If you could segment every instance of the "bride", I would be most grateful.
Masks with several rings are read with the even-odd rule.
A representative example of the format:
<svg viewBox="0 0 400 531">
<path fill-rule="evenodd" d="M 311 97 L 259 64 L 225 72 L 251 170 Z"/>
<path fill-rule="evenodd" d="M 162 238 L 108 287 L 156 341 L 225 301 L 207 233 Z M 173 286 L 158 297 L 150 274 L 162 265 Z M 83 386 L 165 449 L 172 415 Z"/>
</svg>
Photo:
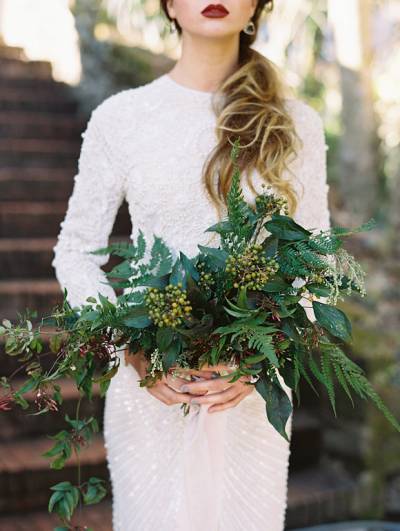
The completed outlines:
<svg viewBox="0 0 400 531">
<path fill-rule="evenodd" d="M 92 113 L 85 132 L 74 187 L 54 250 L 53 266 L 61 288 L 67 288 L 71 305 L 79 305 L 100 292 L 115 303 L 116 295 L 101 268 L 110 256 L 88 254 L 93 250 L 106 246 L 119 208 L 124 199 L 128 202 L 132 225 L 131 239 L 136 240 L 140 228 L 150 246 L 154 233 L 164 239 L 168 247 L 192 257 L 198 253 L 197 244 L 216 245 L 204 231 L 226 213 L 226 197 L 232 174 L 230 155 L 233 141 L 239 136 L 242 148 L 238 157 L 245 199 L 251 203 L 264 182 L 287 198 L 293 218 L 307 228 L 325 229 L 330 226 L 327 196 L 325 142 L 321 118 L 308 104 L 289 96 L 272 63 L 250 47 L 256 37 L 260 16 L 273 7 L 270 0 L 226 0 L 213 6 L 206 0 L 161 0 L 161 6 L 172 28 L 181 37 L 182 53 L 172 70 L 144 85 L 119 92 L 104 100 Z M 152 388 L 140 387 L 138 382 L 147 373 L 144 352 L 131 353 L 127 348 L 118 353 L 121 364 L 106 393 L 104 415 L 104 437 L 112 486 L 114 531 L 283 531 L 287 504 L 287 483 L 290 445 L 267 421 L 264 401 L 251 382 L 240 379 L 232 384 L 217 371 L 231 367 L 208 367 L 186 379 L 183 374 L 166 376 Z M 191 403 L 188 416 L 182 414 L 182 403 Z M 285 429 L 291 434 L 292 415 Z M 291 390 L 280 380 L 291 399 Z"/>
</svg>

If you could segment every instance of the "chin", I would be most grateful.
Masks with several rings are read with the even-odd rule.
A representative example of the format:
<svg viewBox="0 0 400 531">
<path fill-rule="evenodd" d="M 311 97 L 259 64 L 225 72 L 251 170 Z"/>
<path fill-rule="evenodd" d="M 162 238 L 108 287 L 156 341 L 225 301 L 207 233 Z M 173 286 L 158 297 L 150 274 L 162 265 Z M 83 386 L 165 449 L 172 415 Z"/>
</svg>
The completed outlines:
<svg viewBox="0 0 400 531">
<path fill-rule="evenodd" d="M 206 24 L 207 27 L 197 28 L 190 32 L 198 36 L 210 38 L 217 37 L 215 38 L 227 37 L 239 32 L 239 31 L 234 28 L 230 27 L 230 25 L 220 21 L 217 25 L 214 21 L 210 24 Z"/>
</svg>

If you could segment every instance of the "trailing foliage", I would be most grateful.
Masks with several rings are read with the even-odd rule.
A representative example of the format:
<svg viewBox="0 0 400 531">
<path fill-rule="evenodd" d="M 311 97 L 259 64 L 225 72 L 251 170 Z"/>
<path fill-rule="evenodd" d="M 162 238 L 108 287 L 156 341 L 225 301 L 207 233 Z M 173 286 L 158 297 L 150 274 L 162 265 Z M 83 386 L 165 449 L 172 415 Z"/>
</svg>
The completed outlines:
<svg viewBox="0 0 400 531">
<path fill-rule="evenodd" d="M 5 353 L 18 359 L 20 366 L 14 374 L 0 379 L 3 395 L 0 399 L 0 409 L 6 410 L 17 405 L 27 410 L 29 404 L 24 395 L 32 391 L 36 393 L 36 415 L 58 411 L 62 398 L 58 378 L 71 378 L 82 396 L 92 399 L 94 385 L 99 384 L 101 396 L 105 395 L 111 379 L 118 371 L 120 361 L 119 350 L 132 354 L 140 350 L 148 361 L 146 376 L 140 380 L 140 386 L 151 386 L 166 374 L 181 368 L 198 369 L 204 366 L 225 366 L 226 370 L 218 376 L 232 382 L 252 376 L 255 388 L 265 402 L 267 420 L 289 442 L 286 424 L 292 412 L 291 390 L 300 401 L 299 381 L 305 379 L 318 396 L 317 381 L 326 391 L 336 416 L 335 384 L 340 385 L 353 404 L 352 392 L 372 401 L 399 432 L 400 425 L 374 390 L 361 369 L 343 353 L 342 346 L 352 341 L 351 323 L 343 311 L 336 307 L 337 300 L 353 292 L 365 296 L 364 273 L 360 266 L 342 246 L 344 237 L 374 227 L 371 221 L 356 230 L 336 227 L 315 234 L 289 217 L 285 198 L 275 196 L 269 187 L 256 198 L 254 207 L 247 204 L 243 197 L 236 160 L 238 140 L 231 151 L 234 168 L 228 199 L 228 218 L 206 229 L 220 234 L 219 247 L 198 246 L 199 252 L 190 258 L 181 251 L 173 261 L 171 252 L 161 237 L 155 235 L 150 250 L 141 230 L 135 243 L 118 243 L 96 250 L 91 254 L 114 254 L 123 260 L 107 274 L 115 279 L 110 285 L 125 289 L 114 304 L 100 293 L 86 299 L 87 304 L 73 308 L 68 302 L 68 291 L 64 290 L 63 302 L 35 328 L 31 323 L 35 312 L 28 311 L 14 324 L 5 319 L 0 331 L 6 338 Z M 84 503 L 96 503 L 105 493 L 102 482 L 94 477 L 82 484 L 79 476 L 77 486 L 64 481 L 54 487 L 48 510 L 57 512 L 68 530 L 72 528 L 71 517 L 80 499 Z M 79 419 L 79 405 L 75 419 L 65 418 L 68 428 L 53 436 L 55 444 L 46 454 L 52 461 L 51 468 L 62 468 L 74 451 L 78 455 L 81 446 L 88 443 L 98 428 L 95 418 Z M 25 374 L 26 381 L 18 390 L 13 387 L 13 378 L 17 372 Z M 45 371 L 42 361 L 48 354 L 54 357 L 51 371 Z M 50 335 L 50 353 L 45 352 L 44 335 Z M 184 416 L 189 412 L 190 404 L 181 404 Z M 313 310 L 314 318 L 310 318 L 308 308 Z"/>
</svg>

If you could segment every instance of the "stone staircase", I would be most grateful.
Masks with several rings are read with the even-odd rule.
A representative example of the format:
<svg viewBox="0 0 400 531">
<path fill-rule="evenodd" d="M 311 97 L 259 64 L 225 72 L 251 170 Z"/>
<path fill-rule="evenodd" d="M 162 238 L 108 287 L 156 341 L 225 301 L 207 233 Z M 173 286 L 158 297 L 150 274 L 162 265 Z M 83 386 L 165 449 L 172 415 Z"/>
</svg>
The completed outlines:
<svg viewBox="0 0 400 531">
<path fill-rule="evenodd" d="M 87 118 L 79 116 L 76 104 L 67 86 L 52 79 L 50 63 L 40 61 L 26 61 L 21 49 L 2 46 L 0 50 L 0 323 L 3 318 L 15 319 L 17 312 L 26 308 L 37 309 L 40 316 L 63 299 L 51 265 L 52 252 L 73 184 L 73 176 L 77 169 L 81 138 Z M 0 450 L 0 527 L 2 531 L 13 530 L 45 531 L 53 529 L 58 520 L 47 513 L 47 502 L 50 494 L 49 486 L 63 480 L 77 481 L 76 462 L 72 458 L 64 469 L 58 471 L 49 469 L 49 461 L 39 455 L 53 444 L 46 436 L 66 427 L 63 421 L 64 413 L 73 414 L 78 395 L 69 381 L 61 382 L 64 399 L 62 414 L 34 417 L 19 409 L 1 413 Z M 322 443 L 321 422 L 312 406 L 317 400 L 304 388 L 301 408 L 295 412 L 290 464 L 288 528 L 326 521 L 329 509 L 333 519 L 347 517 L 355 486 L 332 469 L 325 469 L 322 459 Z M 82 477 L 93 475 L 109 480 L 101 433 L 90 446 L 81 452 Z M 109 496 L 101 504 L 83 509 L 83 522 L 97 531 L 111 531 L 111 501 Z M 125 239 L 130 232 L 130 223 L 126 203 L 123 203 L 115 222 L 110 241 Z M 81 415 L 95 414 L 102 422 L 103 402 L 97 391 L 93 401 L 82 404 Z M 17 367 L 13 358 L 4 354 L 4 343 L 0 341 L 0 375 L 9 375 Z M 342 510 L 334 511 L 335 496 L 342 496 Z M 116 263 L 111 260 L 103 269 L 108 270 Z"/>
</svg>

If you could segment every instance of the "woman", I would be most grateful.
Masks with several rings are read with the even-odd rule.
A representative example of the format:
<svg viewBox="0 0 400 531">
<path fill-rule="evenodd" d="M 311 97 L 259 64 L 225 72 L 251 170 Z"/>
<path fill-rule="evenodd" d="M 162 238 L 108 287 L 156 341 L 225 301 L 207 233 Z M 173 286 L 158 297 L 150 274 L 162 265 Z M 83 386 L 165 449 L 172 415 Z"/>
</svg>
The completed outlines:
<svg viewBox="0 0 400 531">
<path fill-rule="evenodd" d="M 251 203 L 263 183 L 270 183 L 275 191 L 287 197 L 293 218 L 310 229 L 329 228 L 327 197 L 325 143 L 321 119 L 313 109 L 297 99 L 288 99 L 272 63 L 249 47 L 255 38 L 261 12 L 272 7 L 269 0 L 226 0 L 213 9 L 206 1 L 171 0 L 160 3 L 165 14 L 182 38 L 182 54 L 173 69 L 150 83 L 112 95 L 94 110 L 85 131 L 74 188 L 56 245 L 53 263 L 60 285 L 67 288 L 71 305 L 84 304 L 87 297 L 102 293 L 115 303 L 116 297 L 101 268 L 109 258 L 86 253 L 106 245 L 119 207 L 126 197 L 133 225 L 132 240 L 141 228 L 149 245 L 154 234 L 162 237 L 170 248 L 194 256 L 198 251 L 197 244 L 218 245 L 204 231 L 226 213 L 226 196 L 232 173 L 230 154 L 233 141 L 240 135 L 241 150 L 238 158 L 245 198 Z M 121 365 L 107 392 L 104 416 L 104 433 L 113 492 L 113 531 L 282 531 L 285 522 L 289 445 L 266 420 L 265 403 L 252 384 L 242 379 L 232 384 L 207 368 L 197 372 L 197 382 L 169 375 L 150 389 L 138 386 L 139 379 L 145 375 L 147 362 L 142 353 L 119 353 Z M 189 416 L 183 416 L 182 403 L 191 403 Z M 290 437 L 292 417 L 285 427 Z M 290 398 L 292 391 L 280 380 Z"/>
</svg>

